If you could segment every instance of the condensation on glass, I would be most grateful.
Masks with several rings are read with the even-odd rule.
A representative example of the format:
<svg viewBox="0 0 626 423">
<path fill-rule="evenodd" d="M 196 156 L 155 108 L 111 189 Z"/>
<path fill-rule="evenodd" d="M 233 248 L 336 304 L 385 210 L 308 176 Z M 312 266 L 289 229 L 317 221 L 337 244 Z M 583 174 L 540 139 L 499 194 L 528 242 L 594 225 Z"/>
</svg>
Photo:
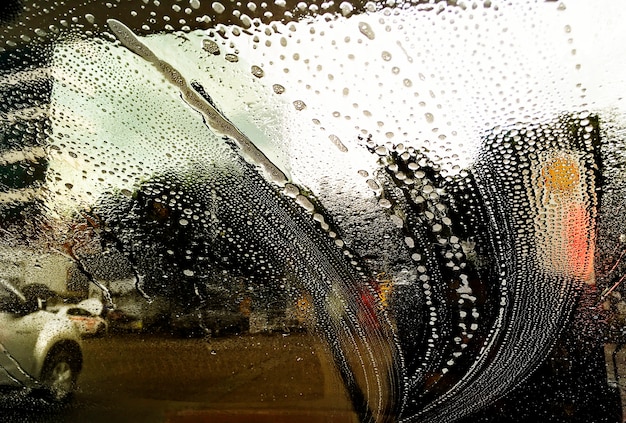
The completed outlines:
<svg viewBox="0 0 626 423">
<path fill-rule="evenodd" d="M 622 300 L 626 223 L 624 217 L 624 135 L 625 7 L 619 3 L 460 1 L 337 2 L 164 0 L 56 1 L 13 0 L 0 7 L 0 276 L 18 287 L 43 283 L 48 289 L 46 308 L 97 298 L 101 304 L 84 316 L 101 316 L 112 342 L 131 345 L 136 337 L 171 337 L 174 350 L 200 338 L 207 358 L 218 355 L 211 344 L 231 342 L 230 351 L 266 342 L 256 355 L 276 354 L 277 339 L 300 336 L 326 378 L 347 400 L 343 412 L 306 398 L 263 408 L 264 412 L 323 419 L 332 416 L 367 422 L 621 421 L 619 365 L 626 306 Z M 257 396 L 233 405 L 209 395 L 212 409 L 244 413 L 259 407 Z M 86 338 L 83 345 L 84 367 L 77 384 L 90 379 L 89 355 L 98 339 Z"/>
</svg>

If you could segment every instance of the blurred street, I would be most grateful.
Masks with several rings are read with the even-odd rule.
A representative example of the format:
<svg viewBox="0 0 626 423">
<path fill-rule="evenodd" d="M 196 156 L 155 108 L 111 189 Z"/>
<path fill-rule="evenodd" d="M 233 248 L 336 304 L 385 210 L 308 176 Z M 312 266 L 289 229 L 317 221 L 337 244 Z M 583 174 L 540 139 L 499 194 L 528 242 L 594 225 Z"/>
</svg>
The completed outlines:
<svg viewBox="0 0 626 423">
<path fill-rule="evenodd" d="M 0 421 L 8 423 L 115 422 L 177 423 L 232 422 L 279 423 L 284 422 L 313 423 L 358 423 L 357 419 L 343 386 L 330 360 L 315 336 L 304 333 L 249 335 L 209 339 L 187 339 L 144 334 L 122 334 L 84 340 L 85 362 L 77 393 L 68 405 L 56 409 L 29 399 L 0 402 Z M 618 373 L 616 381 L 613 364 L 614 344 L 608 344 L 605 348 L 608 382 L 618 382 L 621 392 L 622 404 L 626 404 L 626 347 L 618 351 L 616 359 Z"/>
<path fill-rule="evenodd" d="M 357 423 L 356 418 L 344 389 L 329 360 L 314 335 L 298 334 L 249 335 L 209 339 L 183 339 L 140 334 L 109 335 L 103 338 L 86 339 L 84 343 L 85 364 L 79 380 L 79 388 L 71 403 L 57 410 L 23 400 L 22 404 L 0 404 L 1 422 L 117 422 L 181 423 L 194 422 L 322 422 Z"/>
</svg>

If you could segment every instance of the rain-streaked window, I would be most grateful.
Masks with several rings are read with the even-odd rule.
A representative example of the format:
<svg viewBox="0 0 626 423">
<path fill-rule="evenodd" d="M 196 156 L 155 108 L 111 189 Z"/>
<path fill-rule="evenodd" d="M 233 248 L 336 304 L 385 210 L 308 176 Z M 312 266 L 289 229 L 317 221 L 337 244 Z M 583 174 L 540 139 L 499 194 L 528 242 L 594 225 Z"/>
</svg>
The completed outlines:
<svg viewBox="0 0 626 423">
<path fill-rule="evenodd" d="M 626 373 L 626 290 L 625 147 L 626 7 L 617 2 L 537 1 L 359 1 L 55 0 L 5 0 L 0 10 L 0 421 L 236 422 L 621 422 Z"/>
</svg>

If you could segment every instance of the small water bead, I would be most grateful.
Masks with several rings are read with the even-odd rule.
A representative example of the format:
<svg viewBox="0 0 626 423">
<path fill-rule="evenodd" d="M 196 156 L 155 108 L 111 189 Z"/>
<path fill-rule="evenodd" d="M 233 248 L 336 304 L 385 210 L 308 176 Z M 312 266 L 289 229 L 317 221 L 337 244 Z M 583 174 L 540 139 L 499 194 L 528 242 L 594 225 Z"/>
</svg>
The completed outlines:
<svg viewBox="0 0 626 423">
<path fill-rule="evenodd" d="M 374 190 L 376 191 L 381 189 L 381 188 L 378 182 L 372 179 L 368 179 L 366 182 L 370 189 Z"/>
<path fill-rule="evenodd" d="M 378 146 L 375 150 L 376 154 L 380 155 L 381 156 L 386 156 L 388 153 L 388 149 L 384 146 Z"/>
<path fill-rule="evenodd" d="M 252 65 L 251 70 L 252 75 L 253 75 L 258 78 L 262 78 L 264 76 L 264 72 L 262 68 L 256 65 Z"/>
<path fill-rule="evenodd" d="M 339 138 L 339 137 L 333 134 L 332 133 L 329 137 L 330 141 L 342 152 L 348 152 L 348 149 L 342 142 Z"/>
<path fill-rule="evenodd" d="M 373 30 L 369 24 L 365 22 L 361 22 L 358 24 L 358 28 L 361 33 L 369 39 L 372 40 L 376 39 L 375 38 L 375 34 Z"/>
<path fill-rule="evenodd" d="M 306 104 L 301 100 L 295 100 L 293 103 L 294 106 L 297 111 L 301 111 L 305 109 L 306 108 Z"/>
<path fill-rule="evenodd" d="M 223 13 L 225 11 L 225 7 L 219 2 L 213 2 L 211 6 L 214 11 L 219 14 Z"/>
<path fill-rule="evenodd" d="M 391 208 L 392 207 L 392 203 L 387 199 L 386 199 L 382 198 L 384 199 L 380 199 L 378 203 L 380 207 L 387 209 Z"/>
<path fill-rule="evenodd" d="M 235 63 L 239 61 L 239 57 L 235 54 L 229 53 L 230 54 L 226 54 L 224 58 L 228 61 L 232 63 Z"/>
<path fill-rule="evenodd" d="M 206 51 L 213 55 L 219 55 L 220 53 L 220 49 L 217 43 L 216 44 L 213 40 L 205 39 L 203 40 L 202 41 L 202 48 Z"/>
<path fill-rule="evenodd" d="M 354 11 L 354 7 L 351 2 L 344 1 L 339 5 L 339 9 L 340 9 L 343 16 L 349 16 Z"/>
<path fill-rule="evenodd" d="M 296 199 L 297 203 L 302 206 L 305 210 L 309 212 L 313 212 L 315 209 L 314 205 L 312 204 L 308 198 L 300 194 L 299 193 L 296 197 Z"/>
<path fill-rule="evenodd" d="M 292 198 L 296 198 L 296 196 L 300 194 L 300 192 L 299 188 L 292 184 L 285 184 L 284 191 L 283 191 L 285 195 Z"/>
</svg>

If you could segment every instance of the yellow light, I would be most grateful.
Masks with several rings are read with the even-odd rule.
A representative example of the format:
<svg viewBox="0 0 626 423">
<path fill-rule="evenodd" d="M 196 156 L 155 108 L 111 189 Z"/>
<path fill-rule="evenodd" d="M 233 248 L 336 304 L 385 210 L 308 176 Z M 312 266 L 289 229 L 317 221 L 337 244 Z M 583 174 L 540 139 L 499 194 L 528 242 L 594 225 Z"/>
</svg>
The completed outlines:
<svg viewBox="0 0 626 423">
<path fill-rule="evenodd" d="M 580 176 L 578 164 L 572 159 L 561 157 L 557 157 L 550 160 L 542 170 L 542 176 L 548 189 L 558 191 L 570 191 L 578 187 L 580 179 Z"/>
</svg>

